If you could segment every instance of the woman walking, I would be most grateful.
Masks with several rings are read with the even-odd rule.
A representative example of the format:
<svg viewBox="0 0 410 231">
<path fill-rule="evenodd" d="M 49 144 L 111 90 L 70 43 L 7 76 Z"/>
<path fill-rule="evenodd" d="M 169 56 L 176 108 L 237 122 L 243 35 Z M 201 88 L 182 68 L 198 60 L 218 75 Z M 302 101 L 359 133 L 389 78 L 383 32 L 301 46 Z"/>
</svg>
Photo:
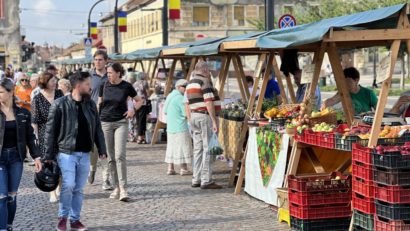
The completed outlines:
<svg viewBox="0 0 410 231">
<path fill-rule="evenodd" d="M 15 87 L 15 95 L 17 98 L 17 105 L 26 109 L 29 111 L 31 110 L 31 99 L 30 97 L 32 92 L 32 88 L 30 84 L 30 79 L 28 75 L 24 73 L 22 73 L 21 76 L 18 81 L 19 85 Z"/>
<path fill-rule="evenodd" d="M 187 168 L 187 164 L 192 162 L 192 144 L 191 137 L 189 133 L 184 101 L 184 94 L 188 83 L 186 80 L 182 79 L 177 81 L 175 87 L 176 89 L 171 92 L 166 99 L 164 107 L 164 111 L 167 117 L 167 121 L 173 121 L 167 124 L 167 131 L 168 141 L 173 141 L 167 143 L 167 147 L 165 161 L 168 165 L 167 175 L 175 175 L 176 173 L 174 168 L 174 164 L 179 164 L 181 167 L 180 171 L 180 175 L 188 175 L 192 174 Z"/>
<path fill-rule="evenodd" d="M 126 190 L 127 180 L 126 157 L 126 145 L 128 130 L 128 125 L 127 120 L 134 116 L 134 110 L 128 110 L 127 103 L 128 99 L 131 98 L 138 102 L 141 101 L 132 85 L 122 79 L 124 72 L 123 67 L 118 63 L 113 63 L 107 67 L 108 81 L 101 86 L 99 97 L 100 116 L 108 153 L 108 165 L 113 179 L 113 183 L 115 187 L 114 191 L 109 197 L 113 199 L 118 199 L 121 201 L 128 201 L 129 197 Z"/>
<path fill-rule="evenodd" d="M 136 112 L 136 116 L 137 136 L 137 143 L 140 144 L 147 144 L 146 139 L 145 141 L 145 136 L 147 125 L 147 116 L 149 112 L 148 99 L 148 90 L 149 88 L 148 83 L 145 79 L 145 73 L 141 73 L 141 74 L 137 76 L 137 80 L 133 85 L 136 91 L 138 96 L 140 96 L 142 100 L 142 104 Z"/>
<path fill-rule="evenodd" d="M 0 159 L 0 230 L 4 230 L 11 231 L 17 207 L 17 193 L 22 175 L 23 169 L 23 162 L 28 148 L 32 157 L 35 161 L 35 172 L 41 171 L 40 155 L 35 144 L 35 138 L 32 126 L 30 125 L 31 116 L 29 111 L 16 105 L 14 95 L 14 84 L 10 79 L 5 78 L 0 81 L 0 125 L 0 151 L 1 149 Z"/>
</svg>

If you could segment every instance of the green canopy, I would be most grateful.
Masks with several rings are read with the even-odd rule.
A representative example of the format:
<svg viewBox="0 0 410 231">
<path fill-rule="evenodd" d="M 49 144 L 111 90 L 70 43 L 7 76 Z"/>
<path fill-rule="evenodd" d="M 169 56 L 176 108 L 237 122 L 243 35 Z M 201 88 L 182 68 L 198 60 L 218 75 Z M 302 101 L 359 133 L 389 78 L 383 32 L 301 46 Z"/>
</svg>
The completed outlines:
<svg viewBox="0 0 410 231">
<path fill-rule="evenodd" d="M 193 46 L 187 49 L 185 54 L 191 56 L 195 56 L 202 55 L 206 56 L 207 55 L 215 55 L 219 53 L 219 47 L 223 42 L 230 41 L 239 41 L 243 40 L 254 39 L 266 33 L 267 32 L 254 32 L 252 33 L 245 34 L 234 36 L 229 37 L 222 39 L 220 39 L 212 43 L 210 43 L 202 45 Z"/>
</svg>

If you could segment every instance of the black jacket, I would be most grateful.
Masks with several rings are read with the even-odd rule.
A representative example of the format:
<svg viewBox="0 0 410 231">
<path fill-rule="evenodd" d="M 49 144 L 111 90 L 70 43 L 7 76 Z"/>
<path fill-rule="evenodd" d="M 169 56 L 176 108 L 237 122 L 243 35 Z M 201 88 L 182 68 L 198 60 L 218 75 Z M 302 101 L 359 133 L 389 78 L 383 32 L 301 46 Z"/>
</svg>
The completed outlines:
<svg viewBox="0 0 410 231">
<path fill-rule="evenodd" d="M 46 127 L 45 142 L 46 148 L 45 146 L 44 160 L 54 160 L 57 155 L 56 150 L 60 153 L 71 154 L 75 151 L 78 128 L 78 118 L 76 104 L 71 95 L 69 95 L 58 99 L 51 105 Z M 81 102 L 82 110 L 87 120 L 89 126 L 88 128 L 91 135 L 91 141 L 96 144 L 96 146 L 100 155 L 108 153 L 106 151 L 105 141 L 96 105 L 92 100 L 88 99 Z"/>
<path fill-rule="evenodd" d="M 41 156 L 39 152 L 38 146 L 36 145 L 34 131 L 31 124 L 31 116 L 30 112 L 26 109 L 14 105 L 14 114 L 16 119 L 17 127 L 17 146 L 18 152 L 22 161 L 26 158 L 27 150 L 27 146 L 29 149 L 31 157 L 34 159 Z M 2 150 L 5 130 L 5 125 L 6 117 L 4 113 L 0 109 L 0 150 Z M 1 157 L 1 152 L 0 155 Z"/>
</svg>

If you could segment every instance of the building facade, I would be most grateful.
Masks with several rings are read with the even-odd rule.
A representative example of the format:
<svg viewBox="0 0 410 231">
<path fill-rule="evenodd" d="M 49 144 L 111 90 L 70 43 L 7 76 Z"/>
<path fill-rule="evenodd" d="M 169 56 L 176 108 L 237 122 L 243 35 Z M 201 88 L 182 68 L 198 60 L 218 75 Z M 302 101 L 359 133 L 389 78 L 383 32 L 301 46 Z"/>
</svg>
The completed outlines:
<svg viewBox="0 0 410 231">
<path fill-rule="evenodd" d="M 0 0 L 0 65 L 4 67 L 4 66 L 8 64 L 12 64 L 14 68 L 21 66 L 21 44 L 20 27 L 19 4 L 20 0 Z"/>
</svg>

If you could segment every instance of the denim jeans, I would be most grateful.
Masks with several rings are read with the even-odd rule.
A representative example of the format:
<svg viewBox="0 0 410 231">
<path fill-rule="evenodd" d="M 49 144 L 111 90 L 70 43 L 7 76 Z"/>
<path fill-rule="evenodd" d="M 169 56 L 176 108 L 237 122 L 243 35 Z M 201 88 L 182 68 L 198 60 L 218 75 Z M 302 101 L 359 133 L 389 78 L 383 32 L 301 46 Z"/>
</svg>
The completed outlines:
<svg viewBox="0 0 410 231">
<path fill-rule="evenodd" d="M 18 152 L 16 148 L 12 148 L 10 149 L 3 149 L 1 153 L 0 162 L 0 230 L 6 230 L 7 226 L 12 226 L 13 222 L 16 212 L 16 195 L 20 182 L 22 175 L 23 167 L 23 163 Z"/>
<path fill-rule="evenodd" d="M 62 182 L 60 196 L 59 209 L 58 216 L 67 218 L 69 217 L 71 222 L 78 221 L 80 220 L 80 215 L 82 207 L 83 197 L 83 189 L 86 183 L 90 168 L 90 157 L 89 153 L 76 152 L 69 155 L 70 154 L 59 153 L 58 158 L 58 163 L 61 170 L 62 176 Z"/>
</svg>

